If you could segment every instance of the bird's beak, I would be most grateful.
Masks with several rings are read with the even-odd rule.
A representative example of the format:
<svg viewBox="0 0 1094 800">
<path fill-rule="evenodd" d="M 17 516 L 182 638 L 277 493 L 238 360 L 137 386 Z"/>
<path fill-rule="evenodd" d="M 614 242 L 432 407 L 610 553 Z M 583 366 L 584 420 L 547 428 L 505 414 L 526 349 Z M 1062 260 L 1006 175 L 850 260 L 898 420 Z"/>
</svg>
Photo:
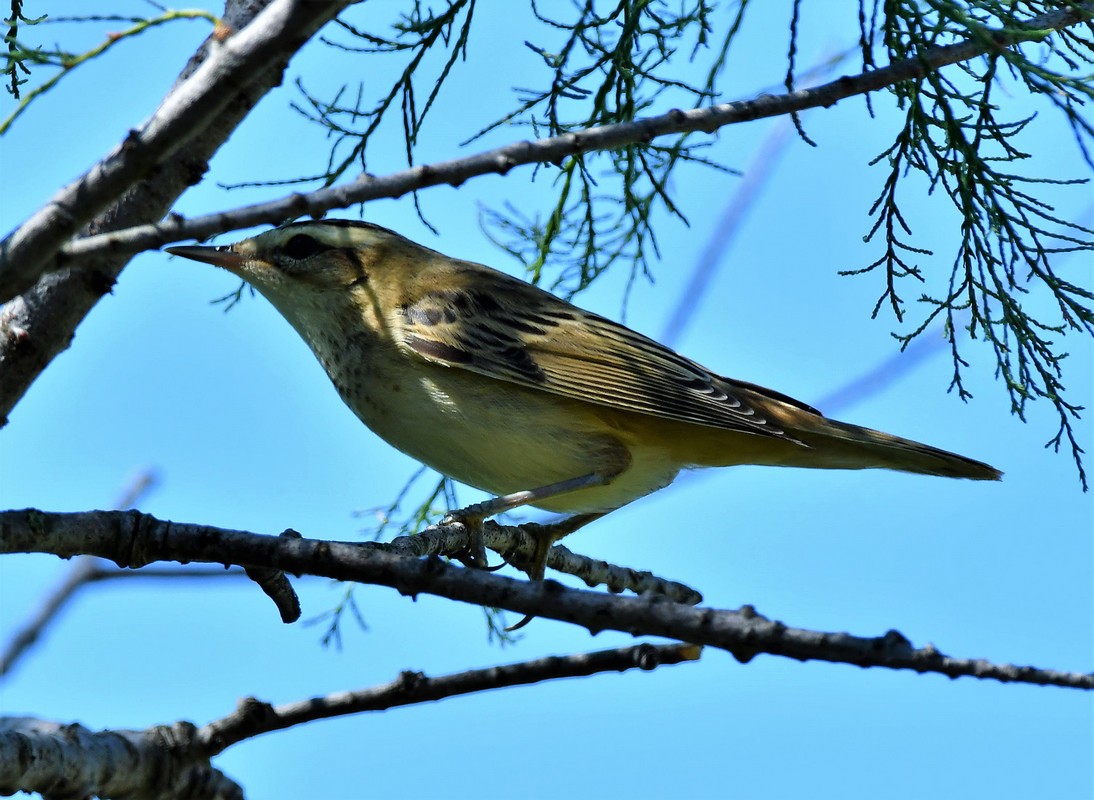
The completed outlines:
<svg viewBox="0 0 1094 800">
<path fill-rule="evenodd" d="M 175 246 L 164 249 L 170 254 L 218 266 L 233 272 L 238 271 L 249 258 L 232 250 L 230 246 Z"/>
</svg>

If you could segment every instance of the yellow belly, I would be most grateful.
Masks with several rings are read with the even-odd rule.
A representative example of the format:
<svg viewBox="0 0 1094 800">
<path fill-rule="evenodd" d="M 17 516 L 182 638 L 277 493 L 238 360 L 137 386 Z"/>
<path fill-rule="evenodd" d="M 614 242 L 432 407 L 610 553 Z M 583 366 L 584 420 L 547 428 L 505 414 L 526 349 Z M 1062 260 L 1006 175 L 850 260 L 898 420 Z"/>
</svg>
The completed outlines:
<svg viewBox="0 0 1094 800">
<path fill-rule="evenodd" d="M 594 473 L 612 477 L 606 485 L 574 491 L 543 502 L 539 507 L 556 512 L 607 512 L 669 484 L 682 466 L 665 446 L 641 446 L 623 415 L 589 404 L 461 371 L 432 366 L 415 374 L 385 376 L 388 382 L 363 394 L 355 387 L 343 392 L 343 398 L 368 427 L 396 448 L 453 479 L 496 495 L 532 489 Z"/>
</svg>

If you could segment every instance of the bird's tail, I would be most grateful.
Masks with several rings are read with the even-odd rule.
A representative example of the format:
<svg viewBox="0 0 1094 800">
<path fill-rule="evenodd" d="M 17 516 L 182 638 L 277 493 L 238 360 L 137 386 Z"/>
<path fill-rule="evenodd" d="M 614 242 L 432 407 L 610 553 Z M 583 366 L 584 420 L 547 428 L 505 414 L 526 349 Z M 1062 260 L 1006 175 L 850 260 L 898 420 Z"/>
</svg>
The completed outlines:
<svg viewBox="0 0 1094 800">
<path fill-rule="evenodd" d="M 817 463 L 810 466 L 859 469 L 866 468 L 882 468 L 922 474 L 977 480 L 1000 480 L 1003 473 L 986 463 L 924 444 L 867 428 L 821 417 L 807 429 L 798 428 L 792 434 L 816 455 Z M 809 455 L 802 454 L 803 461 L 809 461 Z"/>
<path fill-rule="evenodd" d="M 827 418 L 815 409 L 801 402 L 758 386 L 737 381 L 733 383 L 733 390 L 798 444 L 781 450 L 772 449 L 772 459 L 766 463 L 817 468 L 848 469 L 882 468 L 921 474 L 978 480 L 1000 480 L 1003 473 L 988 464 L 960 455 L 887 433 Z"/>
</svg>

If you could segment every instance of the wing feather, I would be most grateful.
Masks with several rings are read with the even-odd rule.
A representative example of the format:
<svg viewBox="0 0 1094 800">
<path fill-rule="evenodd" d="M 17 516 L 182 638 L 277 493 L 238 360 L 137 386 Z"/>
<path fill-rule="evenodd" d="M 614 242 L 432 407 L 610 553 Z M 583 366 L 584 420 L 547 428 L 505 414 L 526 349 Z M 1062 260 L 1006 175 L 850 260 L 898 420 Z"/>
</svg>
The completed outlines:
<svg viewBox="0 0 1094 800">
<path fill-rule="evenodd" d="M 761 388 L 742 383 L 743 393 L 730 382 L 653 340 L 605 318 L 580 309 L 523 282 L 489 271 L 487 280 L 477 273 L 471 287 L 427 291 L 401 309 L 396 325 L 400 342 L 419 356 L 431 362 L 613 408 L 711 427 L 794 440 L 749 402 L 745 392 L 753 394 Z M 794 400 L 772 393 L 775 399 L 808 408 Z"/>
</svg>

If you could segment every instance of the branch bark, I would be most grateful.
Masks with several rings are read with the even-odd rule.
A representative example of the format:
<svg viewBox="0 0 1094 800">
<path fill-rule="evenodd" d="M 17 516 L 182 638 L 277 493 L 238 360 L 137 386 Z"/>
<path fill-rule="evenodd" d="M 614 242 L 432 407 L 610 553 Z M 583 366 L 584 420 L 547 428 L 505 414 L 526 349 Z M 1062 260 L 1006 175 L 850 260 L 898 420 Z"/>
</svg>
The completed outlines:
<svg viewBox="0 0 1094 800">
<path fill-rule="evenodd" d="M 162 568 L 137 572 L 123 569 L 94 556 L 79 556 L 57 586 L 46 595 L 40 606 L 0 650 L 0 679 L 4 678 L 39 639 L 79 590 L 90 583 L 122 578 L 177 579 L 237 578 L 244 574 L 256 583 L 274 602 L 284 623 L 296 622 L 302 614 L 298 598 L 283 571 L 259 567 L 246 568 L 245 572 L 192 565 L 172 569 Z M 648 571 L 639 571 L 576 554 L 560 544 L 549 551 L 548 566 L 556 571 L 575 576 L 591 587 L 604 586 L 614 593 L 657 594 L 676 602 L 695 605 L 703 601 L 701 594 L 688 586 L 656 576 Z M 470 549 L 470 536 L 462 523 L 442 526 L 432 526 L 413 536 L 400 536 L 388 544 L 364 544 L 397 555 L 419 558 L 425 556 L 459 557 Z M 483 534 L 484 544 L 508 560 L 530 561 L 535 549 L 535 541 L 525 526 L 502 526 L 487 520 Z M 300 537 L 297 532 L 289 530 L 280 535 Z M 118 509 L 131 509 L 132 503 L 124 503 Z"/>
<path fill-rule="evenodd" d="M 120 568 L 94 556 L 80 556 L 73 561 L 71 569 L 44 598 L 40 606 L 0 650 L 0 681 L 12 671 L 17 663 L 41 637 L 79 590 L 91 583 L 121 578 L 180 579 L 236 578 L 245 575 L 259 585 L 274 602 L 284 623 L 291 623 L 299 620 L 301 609 L 295 591 L 283 572 L 259 567 L 225 570 L 214 567 L 183 566 L 176 569 L 161 568 L 136 572 Z M 639 571 L 576 554 L 560 544 L 550 550 L 547 564 L 554 570 L 578 577 L 591 587 L 604 585 L 612 592 L 654 593 L 692 606 L 702 602 L 702 596 L 690 587 L 658 577 L 647 571 Z M 399 555 L 417 558 L 430 555 L 457 557 L 470 549 L 470 536 L 462 524 L 433 526 L 416 535 L 399 537 L 389 543 L 366 545 Z M 487 520 L 484 532 L 484 544 L 508 559 L 530 560 L 535 550 L 534 538 L 522 527 L 503 527 Z M 281 536 L 300 536 L 294 531 L 284 531 Z M 132 503 L 118 504 L 119 509 L 132 508 Z"/>
<path fill-rule="evenodd" d="M 575 576 L 591 587 L 604 586 L 614 593 L 628 591 L 638 594 L 652 593 L 663 596 L 673 601 L 693 605 L 702 602 L 702 595 L 696 590 L 681 583 L 659 577 L 648 571 L 640 571 L 575 554 L 563 545 L 554 545 L 549 552 L 547 566 L 556 571 Z M 470 535 L 461 523 L 431 526 L 417 534 L 399 537 L 388 544 L 371 545 L 398 555 L 417 557 L 433 555 L 455 557 L 467 553 L 470 546 Z M 483 543 L 508 561 L 517 565 L 530 563 L 535 551 L 535 540 L 529 530 L 536 523 L 527 523 L 517 526 L 503 526 L 488 520 L 484 523 Z"/>
<path fill-rule="evenodd" d="M 0 552 L 48 552 L 64 557 L 88 553 L 112 559 L 121 566 L 136 567 L 162 560 L 195 561 L 260 567 L 392 587 L 405 595 L 432 594 L 463 602 L 491 606 L 580 625 L 595 633 L 609 628 L 637 635 L 655 635 L 724 649 L 744 663 L 762 652 L 800 660 L 817 660 L 996 680 L 1094 690 L 1094 674 L 1072 673 L 1026 666 L 1000 665 L 983 660 L 954 658 L 942 654 L 932 644 L 917 649 L 895 629 L 876 637 L 796 629 L 764 617 L 748 605 L 737 611 L 690 607 L 653 595 L 630 598 L 567 588 L 553 581 L 533 583 L 447 564 L 438 558 L 419 559 L 396 555 L 367 544 L 275 537 L 198 525 L 167 522 L 135 511 L 66 514 L 26 510 L 0 512 Z"/>
<path fill-rule="evenodd" d="M 77 723 L 62 723 L 26 718 L 0 718 L 0 795 L 7 796 L 19 791 L 40 792 L 46 798 L 110 797 L 134 800 L 243 800 L 243 788 L 210 765 L 207 759 L 195 759 L 191 756 L 195 726 L 185 722 L 141 730 L 95 732 Z"/>
</svg>

